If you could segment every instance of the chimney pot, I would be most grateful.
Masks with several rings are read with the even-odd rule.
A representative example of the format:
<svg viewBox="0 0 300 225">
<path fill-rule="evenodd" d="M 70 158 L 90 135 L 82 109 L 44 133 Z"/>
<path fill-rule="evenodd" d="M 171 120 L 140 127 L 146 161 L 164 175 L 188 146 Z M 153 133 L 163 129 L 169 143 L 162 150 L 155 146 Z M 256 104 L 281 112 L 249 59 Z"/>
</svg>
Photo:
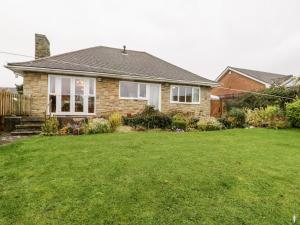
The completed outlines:
<svg viewBox="0 0 300 225">
<path fill-rule="evenodd" d="M 35 58 L 37 59 L 50 56 L 50 43 L 46 36 L 42 34 L 35 34 Z"/>
<path fill-rule="evenodd" d="M 126 45 L 124 45 L 123 48 L 123 52 L 121 53 L 126 54 L 127 54 L 126 49 Z"/>
</svg>

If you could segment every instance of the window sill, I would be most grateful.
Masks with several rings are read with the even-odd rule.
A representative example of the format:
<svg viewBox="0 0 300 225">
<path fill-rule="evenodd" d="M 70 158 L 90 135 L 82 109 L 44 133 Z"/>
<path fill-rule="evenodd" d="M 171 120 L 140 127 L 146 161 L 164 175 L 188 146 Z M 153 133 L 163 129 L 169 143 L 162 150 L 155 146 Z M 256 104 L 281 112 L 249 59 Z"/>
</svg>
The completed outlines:
<svg viewBox="0 0 300 225">
<path fill-rule="evenodd" d="M 179 104 L 192 105 L 200 105 L 200 102 L 178 102 L 170 101 L 171 104 Z"/>
<path fill-rule="evenodd" d="M 89 116 L 96 116 L 96 113 L 51 113 L 52 115 L 57 116 L 72 116 L 76 117 Z M 50 113 L 47 114 L 50 115 Z"/>
<path fill-rule="evenodd" d="M 124 100 L 138 100 L 145 101 L 149 99 L 146 98 L 136 98 L 132 97 L 134 98 L 126 97 L 119 97 L 119 99 Z"/>
</svg>

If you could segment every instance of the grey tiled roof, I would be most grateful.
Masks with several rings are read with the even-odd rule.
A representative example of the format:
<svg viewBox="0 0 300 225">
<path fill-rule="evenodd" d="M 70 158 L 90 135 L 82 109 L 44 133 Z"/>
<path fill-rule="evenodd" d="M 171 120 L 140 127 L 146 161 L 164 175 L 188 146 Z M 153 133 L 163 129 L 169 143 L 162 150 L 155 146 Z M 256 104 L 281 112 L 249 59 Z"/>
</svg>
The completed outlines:
<svg viewBox="0 0 300 225">
<path fill-rule="evenodd" d="M 91 72 L 126 75 L 134 75 L 142 78 L 146 76 L 150 77 L 189 82 L 199 82 L 217 84 L 215 82 L 190 72 L 151 55 L 145 52 L 126 50 L 128 54 L 122 54 L 122 49 L 99 46 L 58 55 L 44 58 L 32 61 L 17 63 L 9 63 L 8 66 L 14 66 L 31 67 L 55 69 L 66 70 Z"/>
<path fill-rule="evenodd" d="M 259 71 L 246 69 L 239 68 L 233 67 L 229 67 L 230 70 L 230 68 L 232 69 L 247 75 L 256 79 L 263 82 L 270 84 L 270 85 L 275 84 L 280 84 L 288 79 L 292 77 L 292 75 L 287 75 L 272 73 Z"/>
</svg>

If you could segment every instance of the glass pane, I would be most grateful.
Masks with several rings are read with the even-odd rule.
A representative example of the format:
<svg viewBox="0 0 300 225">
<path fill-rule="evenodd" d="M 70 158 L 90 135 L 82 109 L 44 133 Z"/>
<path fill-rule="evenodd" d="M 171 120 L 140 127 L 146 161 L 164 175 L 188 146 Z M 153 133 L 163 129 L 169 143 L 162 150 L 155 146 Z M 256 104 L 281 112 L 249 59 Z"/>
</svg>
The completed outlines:
<svg viewBox="0 0 300 225">
<path fill-rule="evenodd" d="M 62 78 L 61 81 L 61 94 L 64 95 L 70 95 L 70 78 Z"/>
<path fill-rule="evenodd" d="M 94 83 L 94 79 L 89 79 L 89 93 L 90 95 L 94 95 L 95 91 L 94 93 L 94 86 L 95 88 Z"/>
<path fill-rule="evenodd" d="M 84 95 L 84 80 L 80 79 L 75 79 L 75 94 L 78 95 Z"/>
<path fill-rule="evenodd" d="M 172 87 L 172 101 L 178 101 L 178 87 Z"/>
<path fill-rule="evenodd" d="M 50 77 L 50 93 L 55 93 L 55 77 Z"/>
<path fill-rule="evenodd" d="M 186 102 L 192 102 L 192 87 L 186 87 Z"/>
<path fill-rule="evenodd" d="M 185 87 L 179 87 L 179 102 L 185 102 Z"/>
<path fill-rule="evenodd" d="M 55 113 L 56 111 L 56 96 L 54 95 L 50 95 L 49 98 L 49 109 L 51 113 Z"/>
<path fill-rule="evenodd" d="M 83 101 L 84 103 L 84 99 L 83 96 L 77 95 L 75 95 L 75 112 L 83 112 L 84 105 Z"/>
<path fill-rule="evenodd" d="M 120 84 L 120 88 L 121 90 L 120 91 L 121 97 L 126 97 L 137 98 L 138 96 L 138 83 L 132 82 L 121 82 Z"/>
<path fill-rule="evenodd" d="M 94 113 L 95 103 L 94 104 L 95 100 L 95 97 L 89 97 L 88 100 L 88 113 Z"/>
<path fill-rule="evenodd" d="M 199 102 L 199 99 L 200 95 L 199 97 L 200 92 L 199 94 L 199 88 L 193 88 L 193 102 Z"/>
<path fill-rule="evenodd" d="M 69 78 L 62 78 L 61 81 L 61 111 L 64 112 L 70 112 L 70 87 L 71 87 L 70 83 L 71 79 Z"/>
<path fill-rule="evenodd" d="M 139 97 L 144 98 L 146 98 L 146 84 L 139 84 L 140 86 L 140 90 Z"/>
<path fill-rule="evenodd" d="M 61 98 L 61 111 L 64 112 L 70 112 L 70 95 L 62 95 Z"/>
</svg>

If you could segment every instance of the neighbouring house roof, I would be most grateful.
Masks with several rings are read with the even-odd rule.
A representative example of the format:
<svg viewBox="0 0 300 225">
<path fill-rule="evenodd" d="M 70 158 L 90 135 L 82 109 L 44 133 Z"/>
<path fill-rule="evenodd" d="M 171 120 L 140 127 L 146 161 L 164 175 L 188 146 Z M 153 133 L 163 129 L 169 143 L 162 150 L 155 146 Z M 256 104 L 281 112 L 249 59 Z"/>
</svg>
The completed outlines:
<svg viewBox="0 0 300 225">
<path fill-rule="evenodd" d="M 16 88 L 10 87 L 0 87 L 0 92 L 4 91 L 9 92 L 15 94 L 17 94 L 18 93 Z"/>
<path fill-rule="evenodd" d="M 229 70 L 236 72 L 249 78 L 257 81 L 266 85 L 279 85 L 283 83 L 285 81 L 294 76 L 292 75 L 288 75 L 273 73 L 260 71 L 247 69 L 232 67 L 227 67 L 222 73 L 216 80 L 217 81 L 219 81 Z"/>
<path fill-rule="evenodd" d="M 26 62 L 14 63 L 8 63 L 6 67 L 17 72 L 20 71 L 40 71 L 51 72 L 55 71 L 59 72 L 63 71 L 72 73 L 73 72 L 86 73 L 91 75 L 100 76 L 110 75 L 110 77 L 136 79 L 178 83 L 195 84 L 210 86 L 217 86 L 217 83 L 188 71 L 149 54 L 145 52 L 129 50 L 125 50 L 127 54 L 124 54 L 122 49 L 99 46 L 76 51 Z"/>
</svg>

